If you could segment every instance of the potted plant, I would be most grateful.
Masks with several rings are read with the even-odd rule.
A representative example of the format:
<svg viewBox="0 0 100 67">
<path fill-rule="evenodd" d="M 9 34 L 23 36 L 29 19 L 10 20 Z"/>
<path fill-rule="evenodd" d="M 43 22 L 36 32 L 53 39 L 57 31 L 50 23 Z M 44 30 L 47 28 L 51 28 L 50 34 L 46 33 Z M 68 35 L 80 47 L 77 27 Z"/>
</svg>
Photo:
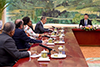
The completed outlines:
<svg viewBox="0 0 100 67">
<path fill-rule="evenodd" d="M 8 6 L 9 6 L 9 2 L 6 0 L 0 0 L 0 31 L 2 27 L 2 17 L 4 9 Z"/>
</svg>

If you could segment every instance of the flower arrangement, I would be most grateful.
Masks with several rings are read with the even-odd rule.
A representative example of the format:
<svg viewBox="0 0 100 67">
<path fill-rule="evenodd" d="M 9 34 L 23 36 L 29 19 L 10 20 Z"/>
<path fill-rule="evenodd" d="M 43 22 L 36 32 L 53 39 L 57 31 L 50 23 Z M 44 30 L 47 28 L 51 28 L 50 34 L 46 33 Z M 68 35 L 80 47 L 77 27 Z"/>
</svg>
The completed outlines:
<svg viewBox="0 0 100 67">
<path fill-rule="evenodd" d="M 98 29 L 97 28 L 90 25 L 86 26 L 82 26 L 84 27 L 80 28 L 86 31 L 90 31 Z"/>
</svg>

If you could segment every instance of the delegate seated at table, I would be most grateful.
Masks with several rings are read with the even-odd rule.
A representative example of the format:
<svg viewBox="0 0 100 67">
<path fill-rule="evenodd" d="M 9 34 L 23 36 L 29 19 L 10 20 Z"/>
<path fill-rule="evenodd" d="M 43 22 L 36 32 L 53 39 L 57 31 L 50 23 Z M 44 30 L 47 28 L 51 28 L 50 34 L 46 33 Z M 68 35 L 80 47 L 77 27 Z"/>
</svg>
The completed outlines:
<svg viewBox="0 0 100 67">
<path fill-rule="evenodd" d="M 33 29 L 32 20 L 31 23 L 29 27 L 33 30 L 34 33 L 36 31 Z"/>
<path fill-rule="evenodd" d="M 92 25 L 92 24 L 91 20 L 87 19 L 90 17 L 88 16 L 90 15 L 86 14 L 84 15 L 84 19 L 81 20 L 79 26 L 80 28 L 80 25 L 85 26 Z"/>
<path fill-rule="evenodd" d="M 16 46 L 15 43 L 15 42 L 12 37 L 14 35 L 15 29 L 15 24 L 11 22 L 8 22 L 4 24 L 4 26 L 2 34 L 0 34 L 0 67 L 5 66 L 11 66 L 11 67 L 16 63 L 14 62 L 21 58 L 29 57 L 30 55 L 34 54 L 33 51 L 29 51 L 19 52 L 19 51 Z"/>
<path fill-rule="evenodd" d="M 34 28 L 29 27 L 33 24 L 32 23 L 29 17 L 25 17 L 22 19 L 24 22 L 24 30 L 27 35 L 28 36 L 33 39 L 35 39 L 35 38 L 40 36 L 40 34 L 36 34 L 32 29 Z"/>
<path fill-rule="evenodd" d="M 35 28 L 35 32 L 40 34 L 45 32 L 49 32 L 51 30 L 47 29 L 46 29 L 42 26 L 46 23 L 47 19 L 47 18 L 43 16 L 42 18 L 41 16 L 41 20 L 36 24 Z"/>
<path fill-rule="evenodd" d="M 13 37 L 13 38 L 15 41 L 17 48 L 20 49 L 30 48 L 29 42 L 30 43 L 44 43 L 40 40 L 38 40 L 32 39 L 26 35 L 26 34 L 22 28 L 23 28 L 23 21 L 21 19 L 17 19 L 15 22 L 16 27 L 14 36 Z"/>
</svg>

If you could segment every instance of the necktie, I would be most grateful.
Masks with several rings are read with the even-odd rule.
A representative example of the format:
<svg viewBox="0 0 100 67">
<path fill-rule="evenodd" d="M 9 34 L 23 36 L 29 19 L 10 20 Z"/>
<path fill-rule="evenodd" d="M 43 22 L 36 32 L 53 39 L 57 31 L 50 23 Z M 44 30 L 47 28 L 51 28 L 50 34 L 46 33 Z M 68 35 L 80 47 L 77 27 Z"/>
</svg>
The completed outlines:
<svg viewBox="0 0 100 67">
<path fill-rule="evenodd" d="M 85 19 L 85 26 L 87 26 L 87 23 Z"/>
</svg>

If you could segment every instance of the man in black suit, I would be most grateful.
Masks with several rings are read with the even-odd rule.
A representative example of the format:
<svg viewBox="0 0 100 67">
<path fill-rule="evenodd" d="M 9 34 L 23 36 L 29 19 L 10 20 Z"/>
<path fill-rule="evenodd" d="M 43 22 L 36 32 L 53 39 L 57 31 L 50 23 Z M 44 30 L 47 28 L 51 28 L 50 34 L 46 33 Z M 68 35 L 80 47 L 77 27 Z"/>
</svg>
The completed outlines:
<svg viewBox="0 0 100 67">
<path fill-rule="evenodd" d="M 27 36 L 25 32 L 22 28 L 23 28 L 23 23 L 24 23 L 21 19 L 17 19 L 15 22 L 16 27 L 15 32 L 13 38 L 15 41 L 16 45 L 19 50 L 24 50 L 22 49 L 30 48 L 29 42 L 30 43 L 43 43 L 44 41 L 43 42 L 40 40 L 31 39 L 31 38 Z"/>
<path fill-rule="evenodd" d="M 43 24 L 45 24 L 47 20 L 47 18 L 43 16 L 44 17 L 41 17 L 40 21 L 36 24 L 35 28 L 35 32 L 40 34 L 46 32 L 50 32 L 52 30 L 46 29 L 43 27 Z"/>
<path fill-rule="evenodd" d="M 3 32 L 4 33 L 0 34 L 0 67 L 7 66 L 13 66 L 15 62 L 16 61 L 21 58 L 29 57 L 32 53 L 33 55 L 32 51 L 19 52 L 19 51 L 16 46 L 15 43 L 15 42 L 12 38 L 13 34 L 14 36 L 15 28 L 15 24 L 10 22 L 6 23 L 5 23 L 3 30 Z"/>
<path fill-rule="evenodd" d="M 88 16 L 90 15 L 86 14 L 84 15 L 84 19 L 81 20 L 79 26 L 80 28 L 80 25 L 85 26 L 92 25 L 92 24 L 91 20 L 87 19 L 90 17 Z"/>
</svg>

